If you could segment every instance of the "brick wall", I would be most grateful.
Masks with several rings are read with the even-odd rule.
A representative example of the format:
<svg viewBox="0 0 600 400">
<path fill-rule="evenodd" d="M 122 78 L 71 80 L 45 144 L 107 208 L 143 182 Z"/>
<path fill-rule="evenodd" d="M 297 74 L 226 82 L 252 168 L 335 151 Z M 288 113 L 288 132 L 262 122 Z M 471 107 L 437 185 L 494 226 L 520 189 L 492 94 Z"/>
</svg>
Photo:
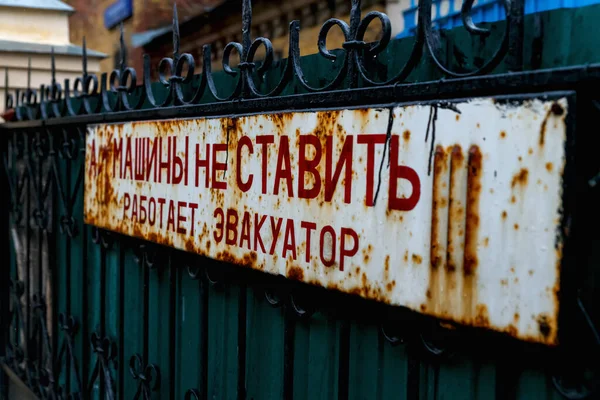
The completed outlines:
<svg viewBox="0 0 600 400">
<path fill-rule="evenodd" d="M 253 13 L 252 37 L 265 36 L 273 42 L 276 57 L 287 57 L 289 23 L 296 19 L 300 21 L 300 50 L 302 55 L 317 53 L 317 41 L 318 33 L 323 22 L 334 16 L 349 21 L 350 0 L 331 0 L 327 1 L 301 0 L 275 2 L 271 0 L 253 0 Z M 202 45 L 212 44 L 212 67 L 214 71 L 222 69 L 221 61 L 225 45 L 232 41 L 241 42 L 241 0 L 238 7 L 229 6 L 218 8 L 208 14 L 201 11 L 222 2 L 220 0 L 177 0 L 178 9 L 181 25 L 181 51 L 190 53 L 195 56 L 198 64 L 202 62 Z M 118 26 L 108 31 L 104 26 L 103 15 L 105 9 L 115 0 L 66 0 L 77 11 L 70 18 L 71 27 L 70 34 L 72 43 L 80 44 L 85 35 L 89 48 L 106 53 L 109 57 L 101 63 L 101 72 L 110 72 L 118 62 L 119 38 Z M 125 34 L 125 41 L 129 44 L 131 34 L 169 25 L 172 20 L 172 2 L 163 0 L 134 0 L 134 12 L 133 17 L 124 22 Z M 135 67 L 141 81 L 142 73 L 142 56 L 144 52 L 151 56 L 152 65 L 156 68 L 161 58 L 172 55 L 172 38 L 169 34 L 152 42 L 144 48 L 134 49 L 129 45 L 129 54 L 128 65 Z M 372 10 L 385 11 L 385 0 L 362 0 L 363 15 Z M 339 29 L 333 28 L 328 37 L 328 48 L 332 49 L 341 47 L 343 38 Z M 373 23 L 368 34 L 368 39 L 374 39 L 379 29 L 378 23 Z M 202 13 L 205 17 L 198 17 L 185 24 L 187 19 Z M 237 57 L 232 57 L 233 65 L 237 64 Z"/>
<path fill-rule="evenodd" d="M 81 44 L 84 36 L 85 36 L 89 48 L 106 53 L 109 57 L 101 63 L 101 71 L 109 73 L 119 61 L 118 53 L 120 32 L 118 26 L 109 30 L 104 27 L 104 10 L 116 0 L 64 0 L 77 11 L 70 17 L 70 38 L 72 43 Z M 173 1 L 163 0 L 134 0 L 134 8 L 133 17 L 124 21 L 125 39 L 129 52 L 128 64 L 136 68 L 141 78 L 142 68 L 142 58 L 143 50 L 132 48 L 130 40 L 131 34 L 164 26 L 172 22 Z M 178 0 L 178 14 L 182 20 L 199 13 L 206 7 L 211 5 L 220 0 Z"/>
<path fill-rule="evenodd" d="M 275 55 L 284 59 L 288 54 L 288 39 L 289 23 L 294 20 L 300 20 L 300 50 L 302 55 L 318 53 L 317 40 L 321 24 L 333 16 L 349 22 L 350 2 L 346 0 L 319 1 L 311 0 L 300 0 L 281 2 L 275 6 L 273 1 L 261 0 L 253 2 L 252 39 L 261 36 L 269 38 L 273 44 Z M 213 71 L 222 70 L 222 56 L 226 44 L 232 41 L 241 42 L 241 7 L 233 10 L 229 7 L 224 10 L 216 10 L 204 20 L 182 25 L 181 30 L 182 52 L 187 52 L 195 56 L 198 64 L 202 59 L 202 45 L 211 43 L 212 67 Z M 145 47 L 144 52 L 150 55 L 155 66 L 162 57 L 169 56 L 172 52 L 172 44 L 170 35 L 166 35 L 160 40 L 156 40 Z M 328 49 L 340 48 L 343 42 L 343 36 L 338 28 L 332 28 L 327 38 Z M 385 12 L 385 1 L 367 0 L 362 2 L 363 15 L 372 10 Z M 375 40 L 381 26 L 375 21 L 368 29 L 367 40 Z M 233 65 L 237 64 L 237 55 L 232 58 Z"/>
</svg>

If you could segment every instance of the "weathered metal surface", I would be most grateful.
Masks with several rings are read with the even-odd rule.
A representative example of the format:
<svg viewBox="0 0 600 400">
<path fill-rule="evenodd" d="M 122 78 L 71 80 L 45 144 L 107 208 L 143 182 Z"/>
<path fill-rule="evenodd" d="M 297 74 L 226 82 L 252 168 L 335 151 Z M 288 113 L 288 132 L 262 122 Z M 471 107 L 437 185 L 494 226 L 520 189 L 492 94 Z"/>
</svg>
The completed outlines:
<svg viewBox="0 0 600 400">
<path fill-rule="evenodd" d="M 482 98 L 449 106 L 421 105 L 374 109 L 286 113 L 225 118 L 138 122 L 90 127 L 87 137 L 84 213 L 86 223 L 195 253 L 411 309 L 449 321 L 501 331 L 521 339 L 553 345 L 557 344 L 558 291 L 562 244 L 560 230 L 565 153 L 567 101 L 563 98 L 551 101 L 531 100 L 510 104 Z"/>
</svg>

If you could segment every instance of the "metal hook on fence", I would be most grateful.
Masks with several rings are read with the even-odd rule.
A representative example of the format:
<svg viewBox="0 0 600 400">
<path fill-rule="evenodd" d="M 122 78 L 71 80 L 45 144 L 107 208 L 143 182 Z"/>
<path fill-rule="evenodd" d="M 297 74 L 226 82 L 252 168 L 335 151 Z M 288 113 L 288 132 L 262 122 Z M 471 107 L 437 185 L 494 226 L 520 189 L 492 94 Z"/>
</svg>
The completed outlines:
<svg viewBox="0 0 600 400">
<path fill-rule="evenodd" d="M 296 315 L 301 318 L 308 318 L 313 315 L 316 311 L 316 307 L 311 301 L 311 300 L 305 297 L 300 298 L 299 294 L 290 293 L 290 304 Z"/>
<path fill-rule="evenodd" d="M 400 335 L 394 331 L 394 327 L 386 328 L 386 324 L 385 323 L 380 325 L 380 330 L 385 339 L 393 346 L 400 344 L 403 344 L 405 341 L 404 336 Z"/>
<path fill-rule="evenodd" d="M 265 298 L 270 305 L 275 308 L 277 308 L 281 306 L 282 302 L 280 298 L 275 289 L 269 288 L 264 290 L 264 294 Z"/>
</svg>

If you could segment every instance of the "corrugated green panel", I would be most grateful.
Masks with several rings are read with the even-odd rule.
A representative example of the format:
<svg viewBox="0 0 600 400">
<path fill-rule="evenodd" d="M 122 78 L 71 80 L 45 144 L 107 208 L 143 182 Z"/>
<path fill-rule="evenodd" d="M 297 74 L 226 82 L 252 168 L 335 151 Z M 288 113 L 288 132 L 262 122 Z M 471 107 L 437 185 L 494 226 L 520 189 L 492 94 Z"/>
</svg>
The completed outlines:
<svg viewBox="0 0 600 400">
<path fill-rule="evenodd" d="M 105 304 L 105 313 L 104 317 L 105 331 L 105 336 L 114 343 L 117 355 L 123 350 L 118 347 L 119 339 L 123 334 L 122 327 L 120 323 L 120 316 L 121 310 L 120 305 L 121 287 L 123 272 L 120 267 L 120 253 L 122 245 L 117 240 L 111 240 L 111 246 L 106 252 L 105 278 L 106 284 L 103 296 L 103 300 Z M 119 387 L 120 382 L 119 379 L 120 374 L 114 368 L 114 363 L 110 363 L 111 378 L 113 381 L 114 390 Z M 124 364 L 119 367 L 124 370 Z M 118 357 L 114 361 L 119 362 Z"/>
<path fill-rule="evenodd" d="M 56 315 L 63 314 L 68 315 L 70 311 L 69 293 L 70 271 L 71 256 L 70 255 L 71 244 L 66 232 L 62 232 L 60 226 L 60 219 L 65 214 L 64 206 L 61 202 L 59 195 L 54 196 L 56 201 L 55 208 L 57 217 L 54 221 L 57 234 L 56 239 L 54 288 L 54 307 Z M 66 190 L 67 176 L 67 162 L 64 158 L 56 157 L 58 176 L 64 190 Z M 66 387 L 70 373 L 65 369 L 69 366 L 68 362 L 63 361 L 59 368 L 64 372 L 56 378 L 59 386 Z M 65 338 L 64 334 L 58 325 L 56 320 L 56 332 L 54 344 L 56 348 L 57 355 Z"/>
<path fill-rule="evenodd" d="M 195 389 L 202 393 L 205 388 L 206 383 L 202 381 L 206 368 L 204 364 L 205 356 L 202 342 L 206 328 L 203 323 L 206 311 L 205 299 L 202 295 L 201 281 L 191 279 L 188 274 L 187 268 L 177 267 L 177 307 L 175 331 L 177 344 L 176 351 L 176 385 L 175 398 L 183 398 L 187 390 Z"/>
<path fill-rule="evenodd" d="M 324 400 L 338 398 L 338 387 L 339 381 L 338 377 L 339 365 L 339 337 L 340 333 L 339 322 L 329 318 L 318 312 L 310 318 L 296 322 L 294 339 L 293 391 L 295 400 Z"/>
<path fill-rule="evenodd" d="M 148 271 L 149 275 L 148 308 L 148 359 L 144 362 L 155 364 L 160 368 L 161 376 L 159 391 L 161 398 L 168 398 L 171 388 L 174 383 L 171 379 L 171 370 L 172 366 L 170 362 L 171 345 L 174 344 L 175 337 L 171 337 L 171 316 L 175 309 L 171 310 L 171 305 L 175 306 L 173 297 L 171 300 L 171 290 L 174 289 L 173 281 L 176 268 L 171 262 L 170 257 L 162 259 L 156 263 L 156 267 Z"/>
<path fill-rule="evenodd" d="M 237 356 L 238 342 L 238 308 L 240 292 L 240 288 L 234 285 L 227 285 L 223 288 L 215 287 L 209 288 L 208 327 L 208 363 L 210 367 L 208 373 L 208 399 L 232 400 L 237 398 L 238 366 Z"/>
<path fill-rule="evenodd" d="M 420 399 L 454 399 L 458 398 L 463 399 L 495 399 L 496 381 L 496 370 L 493 364 L 489 363 L 476 362 L 469 356 L 456 355 L 448 359 L 430 362 L 424 361 L 421 363 L 420 374 Z"/>
<path fill-rule="evenodd" d="M 246 351 L 246 381 L 247 399 L 252 400 L 271 398 L 283 398 L 284 372 L 284 314 L 282 308 L 271 308 L 261 295 L 261 291 L 248 290 L 247 298 Z"/>
<path fill-rule="evenodd" d="M 406 399 L 408 387 L 408 361 L 405 346 L 398 346 L 392 347 L 385 339 L 376 325 L 369 325 L 357 323 L 352 323 L 350 328 L 349 367 L 349 399 L 362 400 L 391 399 Z"/>
<path fill-rule="evenodd" d="M 17 257 L 16 253 L 15 248 L 14 238 L 12 234 L 12 229 L 15 229 L 12 220 L 6 228 L 8 230 L 9 246 L 9 263 L 10 273 L 9 277 L 12 280 L 22 279 L 18 275 L 17 261 Z M 16 338 L 18 338 L 20 334 L 20 327 L 15 322 L 12 326 L 16 328 L 7 334 L 6 339 L 12 344 L 16 343 Z M 9 296 L 12 296 L 12 293 L 9 293 Z M 14 315 L 12 318 L 15 319 Z M 9 301 L 12 302 L 12 299 Z M 4 321 L 1 323 L 4 324 Z"/>
<path fill-rule="evenodd" d="M 79 168 L 82 164 L 82 160 L 76 159 L 71 162 L 70 169 L 70 183 L 68 191 L 68 197 L 75 196 L 75 202 L 73 206 L 74 225 L 77 233 L 71 240 L 71 247 L 70 251 L 71 263 L 71 269 L 69 278 L 70 302 L 70 313 L 75 319 L 79 325 L 78 333 L 74 335 L 73 348 L 74 354 L 78 361 L 79 365 L 87 365 L 88 360 L 89 348 L 88 325 L 85 323 L 86 319 L 85 304 L 87 304 L 87 290 L 85 277 L 87 272 L 87 266 L 85 265 L 87 246 L 87 233 L 84 229 L 83 218 L 83 183 L 77 184 L 77 180 L 79 172 Z M 71 389 L 74 393 L 78 391 L 75 369 L 72 368 L 71 377 Z M 85 373 L 80 376 L 82 386 L 80 390 L 84 390 L 87 378 Z"/>
<path fill-rule="evenodd" d="M 553 388 L 551 377 L 547 374 L 540 367 L 535 369 L 531 368 L 525 369 L 520 373 L 515 392 L 516 392 L 516 400 L 558 400 L 565 399 Z"/>
<path fill-rule="evenodd" d="M 88 243 L 87 242 L 88 255 L 86 268 L 87 270 L 87 280 L 85 288 L 87 291 L 87 305 L 84 317 L 87 324 L 90 335 L 95 332 L 101 335 L 101 321 L 103 317 L 101 304 L 104 300 L 104 295 L 101 281 L 102 275 L 103 253 L 100 245 L 94 243 L 92 239 L 92 231 L 91 227 L 86 227 Z M 83 371 L 88 371 L 88 379 L 92 379 L 91 374 L 97 361 L 97 355 L 93 351 L 88 362 L 88 367 L 83 369 Z M 101 383 L 99 378 L 94 383 L 90 394 L 92 399 L 99 399 L 101 396 Z M 87 346 L 91 345 L 88 337 Z"/>
<path fill-rule="evenodd" d="M 120 267 L 123 271 L 123 287 L 122 300 L 123 324 L 120 330 L 120 336 L 121 344 L 119 347 L 119 351 L 122 358 L 119 364 L 119 376 L 121 380 L 120 393 L 117 397 L 124 399 L 129 399 L 134 397 L 139 382 L 133 378 L 129 371 L 129 366 L 130 358 L 135 354 L 143 355 L 144 338 L 143 333 L 144 270 L 144 267 L 139 265 L 135 262 L 133 251 L 128 248 L 122 250 L 123 257 Z"/>
</svg>

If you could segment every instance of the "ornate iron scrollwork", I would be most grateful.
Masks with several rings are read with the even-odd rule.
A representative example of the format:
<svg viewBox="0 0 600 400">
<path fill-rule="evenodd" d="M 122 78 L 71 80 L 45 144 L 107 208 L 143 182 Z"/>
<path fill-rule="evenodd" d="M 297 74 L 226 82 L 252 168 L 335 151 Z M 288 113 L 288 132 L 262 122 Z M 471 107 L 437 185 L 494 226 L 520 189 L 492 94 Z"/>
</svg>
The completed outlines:
<svg viewBox="0 0 600 400">
<path fill-rule="evenodd" d="M 65 363 L 67 358 L 69 359 L 70 371 L 75 377 L 75 382 L 71 385 L 75 387 L 75 391 L 70 395 L 75 396 L 79 396 L 82 392 L 82 387 L 81 372 L 77 358 L 74 349 L 74 338 L 78 331 L 79 326 L 76 319 L 73 316 L 61 313 L 58 318 L 58 325 L 64 336 L 60 349 L 57 354 L 55 365 L 55 373 L 57 377 L 61 375 L 63 363 Z"/>
<path fill-rule="evenodd" d="M 107 337 L 103 337 L 98 333 L 94 332 L 91 336 L 90 341 L 93 351 L 97 358 L 88 385 L 88 394 L 91 394 L 95 383 L 99 380 L 104 383 L 103 391 L 106 399 L 111 400 L 115 399 L 114 386 L 110 371 L 111 365 L 115 369 L 119 368 L 117 359 L 118 355 L 116 344 Z"/>
<path fill-rule="evenodd" d="M 129 370 L 132 377 L 138 381 L 138 388 L 134 397 L 134 400 L 140 399 L 141 398 L 145 400 L 150 398 L 153 391 L 159 390 L 161 377 L 159 368 L 153 364 L 144 364 L 140 355 L 135 353 L 130 359 L 129 364 Z"/>
<path fill-rule="evenodd" d="M 481 61 L 475 69 L 468 71 L 454 71 L 442 62 L 436 51 L 440 45 L 440 35 L 431 22 L 432 0 L 419 0 L 416 34 L 410 55 L 398 72 L 382 81 L 375 80 L 369 75 L 370 64 L 388 49 L 391 39 L 391 26 L 388 15 L 374 10 L 362 17 L 360 0 L 351 0 L 350 23 L 333 17 L 322 24 L 318 37 L 318 48 L 320 56 L 332 62 L 341 57 L 327 48 L 327 37 L 334 27 L 340 29 L 344 38 L 341 50 L 343 54 L 334 78 L 321 87 L 311 86 L 301 65 L 300 42 L 300 22 L 296 20 L 289 24 L 288 56 L 278 82 L 265 93 L 261 92 L 257 81 L 272 67 L 274 50 L 270 39 L 264 37 L 252 38 L 252 0 L 242 0 L 242 42 L 230 42 L 225 46 L 222 57 L 223 72 L 236 79 L 233 91 L 225 96 L 218 92 L 211 67 L 211 45 L 203 45 L 202 72 L 195 80 L 196 61 L 190 53 L 180 53 L 180 39 L 177 7 L 173 7 L 173 56 L 162 58 L 157 66 L 159 81 L 167 90 L 167 94 L 159 100 L 152 87 L 150 56 L 144 55 L 142 86 L 137 86 L 138 76 L 136 69 L 127 66 L 127 51 L 123 37 L 123 28 L 121 24 L 120 53 L 120 66 L 109 74 L 103 73 L 100 78 L 87 72 L 87 43 L 83 40 L 83 75 L 75 79 L 72 91 L 69 80 L 65 80 L 64 88 L 56 81 L 54 55 L 52 59 L 52 84 L 40 88 L 41 97 L 38 102 L 37 91 L 28 88 L 25 92 L 7 95 L 6 106 L 20 110 L 15 114 L 18 120 L 44 119 L 119 111 L 139 110 L 146 103 L 155 108 L 198 104 L 207 93 L 217 102 L 254 98 L 275 97 L 296 81 L 308 92 L 323 92 L 346 87 L 357 87 L 359 80 L 366 86 L 382 86 L 403 83 L 424 57 L 424 47 L 436 67 L 444 76 L 453 78 L 482 75 L 490 72 L 504 61 L 513 40 L 523 40 L 509 34 L 517 16 L 513 11 L 521 6 L 519 1 L 503 1 L 507 25 L 501 43 L 489 59 Z M 474 0 L 465 0 L 461 12 L 464 27 L 470 35 L 485 37 L 491 32 L 475 25 L 471 16 Z M 381 28 L 378 41 L 370 42 L 365 41 L 367 29 L 375 21 L 379 21 Z M 230 64 L 233 52 L 240 54 L 240 62 L 235 70 Z M 264 48 L 264 57 L 259 66 L 255 59 L 260 47 Z M 74 100 L 79 101 L 79 106 L 75 105 Z"/>
</svg>

